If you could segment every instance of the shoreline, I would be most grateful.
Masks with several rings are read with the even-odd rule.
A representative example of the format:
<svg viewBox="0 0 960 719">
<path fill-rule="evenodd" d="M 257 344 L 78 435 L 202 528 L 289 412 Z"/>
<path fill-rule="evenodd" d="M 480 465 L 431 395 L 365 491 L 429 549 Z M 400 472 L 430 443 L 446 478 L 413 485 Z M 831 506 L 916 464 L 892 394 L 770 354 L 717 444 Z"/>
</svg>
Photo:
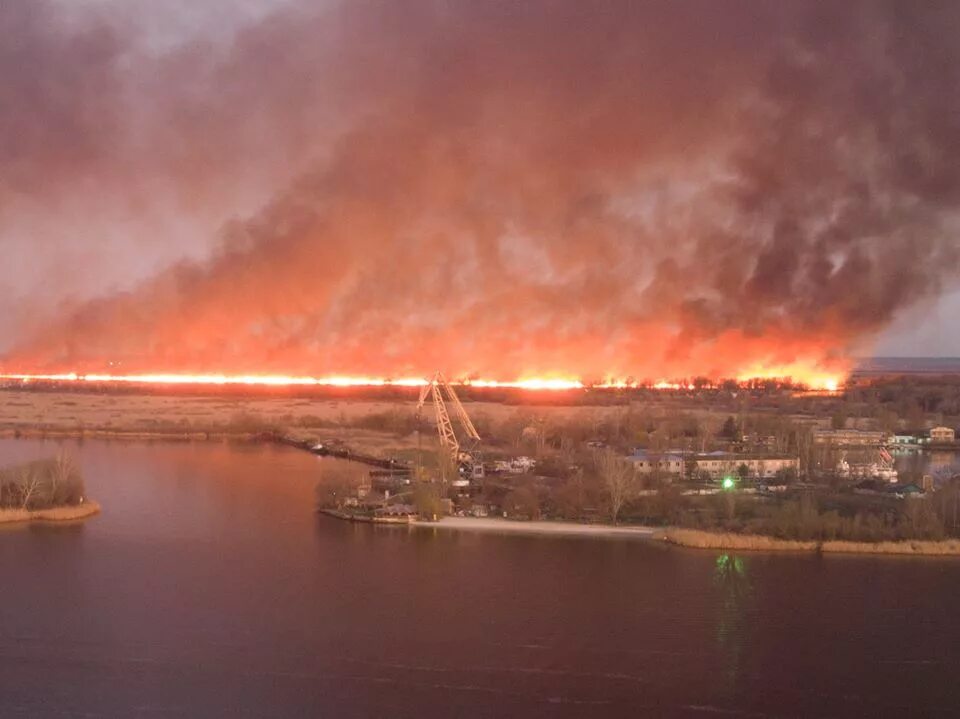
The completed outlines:
<svg viewBox="0 0 960 719">
<path fill-rule="evenodd" d="M 960 538 L 939 541 L 911 540 L 876 542 L 855 542 L 843 540 L 815 541 L 784 540 L 761 535 L 745 535 L 673 528 L 658 528 L 643 526 L 620 526 L 544 520 L 527 521 L 492 518 L 445 517 L 435 522 L 416 520 L 408 524 L 419 529 L 434 529 L 499 534 L 607 538 L 624 538 L 646 541 L 657 541 L 683 549 L 699 549 L 810 554 L 845 554 L 903 556 L 960 557 Z"/>
<path fill-rule="evenodd" d="M 494 518 L 444 517 L 435 522 L 419 520 L 410 523 L 411 526 L 423 529 L 438 529 L 456 531 L 487 532 L 491 533 L 564 536 L 614 537 L 648 540 L 657 538 L 660 530 L 648 527 L 636 526 L 621 526 L 598 524 L 583 524 L 571 522 L 544 520 L 533 520 L 529 521 Z"/>
<path fill-rule="evenodd" d="M 94 439 L 128 441 L 167 441 L 176 442 L 237 440 L 242 441 L 262 441 L 262 433 L 219 431 L 213 432 L 199 431 L 191 432 L 156 430 L 118 430 L 96 429 L 46 428 L 1 428 L 0 439 Z"/>
<path fill-rule="evenodd" d="M 872 542 L 858 542 L 842 540 L 812 541 L 785 540 L 762 535 L 751 535 L 671 528 L 662 532 L 663 541 L 674 546 L 696 549 L 711 549 L 745 551 L 841 554 L 960 557 L 960 539 L 951 539 L 939 541 L 921 540 L 911 540 Z"/>
<path fill-rule="evenodd" d="M 408 526 L 414 524 L 413 520 L 403 517 L 381 517 L 357 514 L 330 508 L 319 508 L 316 512 L 341 520 L 354 523 L 375 524 L 399 526 Z"/>
<path fill-rule="evenodd" d="M 99 503 L 93 500 L 89 500 L 77 505 L 56 507 L 38 510 L 10 509 L 0 509 L 0 525 L 37 521 L 56 522 L 68 522 L 86 519 L 100 513 L 101 507 Z"/>
</svg>

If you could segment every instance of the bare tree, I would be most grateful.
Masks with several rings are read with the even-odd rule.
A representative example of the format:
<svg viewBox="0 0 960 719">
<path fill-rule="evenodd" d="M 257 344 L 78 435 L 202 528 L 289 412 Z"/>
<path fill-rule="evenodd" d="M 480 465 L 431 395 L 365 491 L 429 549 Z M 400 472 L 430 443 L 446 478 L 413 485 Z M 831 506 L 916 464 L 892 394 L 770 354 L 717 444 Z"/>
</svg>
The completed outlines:
<svg viewBox="0 0 960 719">
<path fill-rule="evenodd" d="M 57 506 L 80 503 L 84 501 L 85 488 L 82 474 L 74 456 L 65 450 L 61 450 L 47 465 L 45 472 L 48 483 L 49 503 Z"/>
<path fill-rule="evenodd" d="M 22 509 L 28 509 L 31 502 L 37 499 L 42 487 L 43 479 L 41 475 L 33 465 L 25 465 L 18 470 L 17 486 Z"/>
<path fill-rule="evenodd" d="M 544 416 L 537 416 L 534 420 L 534 426 L 536 430 L 535 444 L 537 457 L 542 456 L 546 444 L 547 426 L 547 418 Z"/>
<path fill-rule="evenodd" d="M 597 469 L 609 496 L 611 517 L 612 523 L 617 524 L 619 516 L 624 504 L 634 495 L 637 484 L 637 478 L 633 467 L 627 461 L 612 450 L 606 449 L 597 453 L 596 458 Z"/>
<path fill-rule="evenodd" d="M 335 464 L 333 465 L 324 465 L 321 472 L 321 478 L 315 489 L 317 504 L 319 508 L 342 508 L 347 500 L 358 496 L 358 492 L 363 484 L 363 476 L 356 470 L 351 467 Z"/>
<path fill-rule="evenodd" d="M 524 484 L 515 488 L 505 496 L 503 504 L 504 508 L 510 516 L 533 520 L 539 519 L 541 514 L 539 497 L 535 488 L 529 484 Z"/>
<path fill-rule="evenodd" d="M 51 464 L 49 474 L 49 490 L 51 502 L 55 504 L 61 503 L 61 494 L 74 476 L 76 472 L 76 467 L 71 456 L 65 450 L 61 450 L 56 456 Z"/>
<path fill-rule="evenodd" d="M 422 517 L 432 521 L 438 520 L 443 515 L 443 505 L 441 488 L 434 483 L 429 483 L 421 482 L 416 485 L 413 490 L 413 503 L 417 510 L 418 514 Z"/>
<path fill-rule="evenodd" d="M 796 427 L 796 441 L 799 464 L 798 473 L 800 477 L 808 477 L 811 470 L 814 458 L 813 455 L 814 446 L 813 439 L 813 434 L 809 427 Z"/>
</svg>

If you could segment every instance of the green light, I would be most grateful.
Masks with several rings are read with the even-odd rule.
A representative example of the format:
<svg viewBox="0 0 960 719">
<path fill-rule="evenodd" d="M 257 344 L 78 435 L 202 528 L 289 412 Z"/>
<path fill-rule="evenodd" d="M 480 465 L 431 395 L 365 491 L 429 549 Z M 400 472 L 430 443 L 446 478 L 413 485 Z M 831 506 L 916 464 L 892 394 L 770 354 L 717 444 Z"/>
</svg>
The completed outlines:
<svg viewBox="0 0 960 719">
<path fill-rule="evenodd" d="M 728 476 L 723 479 L 722 484 L 723 489 L 728 490 L 734 488 L 734 479 Z"/>
</svg>

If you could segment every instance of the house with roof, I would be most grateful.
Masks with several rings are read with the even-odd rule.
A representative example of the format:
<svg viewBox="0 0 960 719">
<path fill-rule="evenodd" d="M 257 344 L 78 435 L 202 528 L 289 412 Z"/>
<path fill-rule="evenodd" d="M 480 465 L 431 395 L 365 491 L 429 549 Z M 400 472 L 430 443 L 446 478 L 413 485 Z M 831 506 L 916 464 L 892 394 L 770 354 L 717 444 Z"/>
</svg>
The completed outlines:
<svg viewBox="0 0 960 719">
<path fill-rule="evenodd" d="M 947 444 L 955 442 L 955 430 L 945 426 L 938 426 L 929 430 L 929 440 L 931 444 Z"/>
</svg>

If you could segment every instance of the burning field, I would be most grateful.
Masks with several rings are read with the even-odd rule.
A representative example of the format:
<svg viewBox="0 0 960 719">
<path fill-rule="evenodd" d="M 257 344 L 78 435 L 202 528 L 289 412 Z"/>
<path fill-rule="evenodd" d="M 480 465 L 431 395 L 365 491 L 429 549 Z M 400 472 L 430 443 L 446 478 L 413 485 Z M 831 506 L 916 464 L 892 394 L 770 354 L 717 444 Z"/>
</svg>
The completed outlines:
<svg viewBox="0 0 960 719">
<path fill-rule="evenodd" d="M 388 389 L 423 388 L 433 381 L 426 378 L 384 378 L 349 376 L 308 377 L 304 376 L 268 375 L 189 374 L 183 373 L 118 375 L 93 373 L 23 374 L 0 374 L 0 382 L 17 384 L 28 389 L 37 384 L 69 387 L 96 387 L 114 389 L 126 386 L 147 389 L 159 387 L 170 388 L 198 388 L 209 391 L 219 388 L 342 389 Z M 837 392 L 843 383 L 843 376 L 818 373 L 800 374 L 795 377 L 788 372 L 768 372 L 763 374 L 743 376 L 739 379 L 717 382 L 701 377 L 692 379 L 657 382 L 613 379 L 589 382 L 573 378 L 543 377 L 524 378 L 510 381 L 490 380 L 466 377 L 453 379 L 453 385 L 478 390 L 542 393 L 587 390 L 628 390 L 637 389 L 676 390 L 711 389 L 734 382 L 734 386 L 747 387 L 757 384 L 773 383 L 791 389 Z"/>
<path fill-rule="evenodd" d="M 9 377 L 54 376 L 69 382 L 302 385 L 418 384 L 438 367 L 465 382 L 538 389 L 780 377 L 832 390 L 890 322 L 928 306 L 958 279 L 960 180 L 960 8 L 954 3 L 767 3 L 397 2 L 284 2 L 228 33 L 167 44 L 133 15 L 81 10 L 53 0 L 13 0 L 0 6 L 0 25 L 21 39 L 0 53 L 0 73 L 17 80 L 1 89 L 0 234 L 25 251 L 0 276 L 13 305 L 0 322 L 0 370 Z"/>
</svg>

